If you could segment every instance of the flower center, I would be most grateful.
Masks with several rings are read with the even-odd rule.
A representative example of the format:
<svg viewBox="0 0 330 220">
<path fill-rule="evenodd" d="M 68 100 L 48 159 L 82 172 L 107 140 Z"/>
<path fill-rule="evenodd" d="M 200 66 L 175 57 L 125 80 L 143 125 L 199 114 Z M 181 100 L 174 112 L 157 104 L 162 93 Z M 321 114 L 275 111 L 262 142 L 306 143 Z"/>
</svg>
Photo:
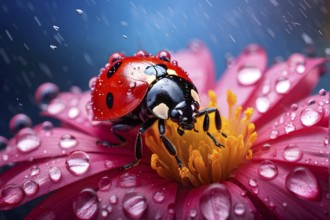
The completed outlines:
<svg viewBox="0 0 330 220">
<path fill-rule="evenodd" d="M 222 117 L 222 127 L 221 132 L 217 131 L 214 124 L 214 114 L 209 114 L 211 124 L 209 131 L 223 147 L 217 147 L 209 136 L 203 130 L 203 124 L 204 116 L 198 117 L 195 127 L 200 132 L 190 131 L 185 131 L 184 135 L 180 136 L 177 132 L 178 125 L 168 120 L 166 124 L 166 133 L 165 135 L 176 149 L 177 155 L 182 162 L 184 167 L 180 169 L 175 159 L 165 148 L 160 139 L 157 126 L 153 126 L 146 134 L 146 144 L 152 152 L 151 163 L 152 168 L 162 177 L 175 180 L 186 186 L 195 186 L 221 181 L 229 178 L 234 169 L 235 169 L 246 160 L 252 159 L 252 152 L 251 148 L 257 137 L 254 124 L 249 121 L 253 113 L 253 108 L 248 108 L 242 114 L 242 106 L 235 107 L 236 101 L 236 95 L 229 91 L 227 93 L 227 102 L 229 110 L 229 114 L 228 118 Z M 210 100 L 209 107 L 216 107 L 216 96 L 214 92 L 210 90 L 209 94 Z M 225 133 L 225 136 L 220 133 Z"/>
</svg>

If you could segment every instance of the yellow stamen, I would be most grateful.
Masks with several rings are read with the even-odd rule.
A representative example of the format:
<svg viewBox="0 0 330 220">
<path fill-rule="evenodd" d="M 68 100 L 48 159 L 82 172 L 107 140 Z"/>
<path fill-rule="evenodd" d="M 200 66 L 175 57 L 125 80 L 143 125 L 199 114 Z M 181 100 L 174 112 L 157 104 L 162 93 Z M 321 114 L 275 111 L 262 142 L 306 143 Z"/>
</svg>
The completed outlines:
<svg viewBox="0 0 330 220">
<path fill-rule="evenodd" d="M 203 116 L 198 118 L 195 127 L 200 132 L 186 131 L 182 137 L 177 132 L 177 124 L 167 120 L 166 127 L 166 133 L 165 135 L 176 149 L 177 155 L 182 162 L 184 167 L 180 169 L 174 157 L 167 152 L 159 137 L 157 124 L 148 130 L 145 136 L 146 144 L 153 153 L 151 160 L 151 167 L 162 177 L 175 180 L 184 185 L 197 187 L 199 185 L 222 181 L 229 178 L 235 169 L 246 160 L 250 160 L 253 156 L 251 148 L 257 137 L 254 124 L 250 122 L 253 112 L 253 108 L 246 109 L 242 115 L 242 106 L 235 107 L 236 101 L 236 95 L 229 90 L 227 93 L 227 103 L 229 111 L 228 119 L 222 116 L 222 127 L 221 132 L 227 135 L 227 138 L 217 131 L 214 124 L 214 114 L 209 114 L 211 124 L 209 131 L 223 147 L 216 147 L 214 143 L 203 130 Z M 214 91 L 209 91 L 208 93 L 210 100 L 209 107 L 217 107 L 216 95 Z"/>
</svg>

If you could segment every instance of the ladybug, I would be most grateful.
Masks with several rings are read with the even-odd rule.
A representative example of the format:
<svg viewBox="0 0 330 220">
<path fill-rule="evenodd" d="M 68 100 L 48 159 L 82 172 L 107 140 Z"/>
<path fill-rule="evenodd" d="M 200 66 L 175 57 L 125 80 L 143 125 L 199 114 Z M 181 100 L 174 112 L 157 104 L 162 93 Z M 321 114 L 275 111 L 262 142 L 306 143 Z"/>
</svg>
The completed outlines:
<svg viewBox="0 0 330 220">
<path fill-rule="evenodd" d="M 221 119 L 220 114 L 217 108 L 208 108 L 200 110 L 200 99 L 196 88 L 186 72 L 181 68 L 175 60 L 171 61 L 171 55 L 166 51 L 160 51 L 155 57 L 143 51 L 139 51 L 134 56 L 126 57 L 120 53 L 115 53 L 110 56 L 109 63 L 101 72 L 95 82 L 91 95 L 91 99 L 93 115 L 93 119 L 99 121 L 109 120 L 113 123 L 112 132 L 119 141 L 123 142 L 126 140 L 115 132 L 124 127 L 139 126 L 134 148 L 135 152 L 135 161 L 122 167 L 122 169 L 126 169 L 138 164 L 142 156 L 142 134 L 157 121 L 160 138 L 168 152 L 175 157 L 179 167 L 182 168 L 183 164 L 177 155 L 175 147 L 164 135 L 166 131 L 165 126 L 165 121 L 170 120 L 178 124 L 177 132 L 181 137 L 188 130 L 199 131 L 195 129 L 196 118 L 204 115 L 203 128 L 204 132 L 209 136 L 217 147 L 223 147 L 208 130 L 210 123 L 208 113 L 215 113 L 215 124 L 216 128 L 220 133 L 221 125 Z"/>
</svg>

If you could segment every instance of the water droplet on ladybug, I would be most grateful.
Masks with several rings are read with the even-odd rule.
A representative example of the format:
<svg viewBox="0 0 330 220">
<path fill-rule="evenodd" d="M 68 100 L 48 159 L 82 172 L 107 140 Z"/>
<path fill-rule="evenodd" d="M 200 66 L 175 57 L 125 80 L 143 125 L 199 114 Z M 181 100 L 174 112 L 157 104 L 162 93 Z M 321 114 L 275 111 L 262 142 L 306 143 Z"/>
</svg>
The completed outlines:
<svg viewBox="0 0 330 220">
<path fill-rule="evenodd" d="M 141 50 L 135 53 L 136 58 L 137 57 L 148 57 L 149 55 L 149 53 L 145 52 L 147 51 Z"/>
<path fill-rule="evenodd" d="M 177 66 L 178 66 L 178 61 L 176 60 L 172 60 L 171 64 L 172 62 L 172 65 Z"/>
<path fill-rule="evenodd" d="M 156 56 L 158 59 L 169 62 L 171 61 L 171 56 L 169 52 L 164 50 L 163 50 L 159 52 L 158 52 Z"/>
<path fill-rule="evenodd" d="M 110 63 L 108 64 L 113 64 L 115 62 L 124 58 L 125 56 L 123 53 L 117 52 L 115 53 L 114 53 L 110 56 L 108 62 Z"/>
</svg>

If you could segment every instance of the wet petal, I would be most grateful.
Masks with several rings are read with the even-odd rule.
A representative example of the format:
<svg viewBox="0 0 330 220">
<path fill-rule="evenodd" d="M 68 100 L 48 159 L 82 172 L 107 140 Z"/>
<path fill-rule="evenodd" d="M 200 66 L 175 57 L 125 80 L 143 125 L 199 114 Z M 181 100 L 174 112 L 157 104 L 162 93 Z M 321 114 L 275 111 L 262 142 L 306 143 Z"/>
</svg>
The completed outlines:
<svg viewBox="0 0 330 220">
<path fill-rule="evenodd" d="M 243 105 L 255 91 L 263 76 L 266 67 L 267 61 L 267 57 L 266 53 L 263 48 L 257 45 L 249 45 L 238 57 L 234 63 L 228 67 L 221 78 L 216 85 L 215 90 L 218 95 L 218 106 L 220 107 L 221 111 L 224 116 L 228 116 L 228 109 L 224 107 L 224 103 L 226 103 L 226 93 L 229 89 L 235 92 L 235 94 L 239 94 L 237 98 L 237 105 Z"/>
<path fill-rule="evenodd" d="M 200 94 L 207 94 L 208 90 L 214 87 L 215 78 L 214 65 L 212 57 L 210 52 L 206 46 L 201 42 L 195 41 L 190 44 L 188 49 L 184 50 L 180 50 L 172 55 L 172 60 L 177 60 L 179 66 L 186 70 L 192 80 L 197 88 Z M 207 98 L 202 97 L 202 101 L 205 106 L 207 103 Z"/>
<path fill-rule="evenodd" d="M 279 163 L 275 161 L 255 161 L 239 168 L 235 173 L 234 181 L 233 182 L 248 192 L 246 195 L 253 201 L 264 204 L 264 208 L 268 208 L 266 212 L 272 213 L 279 218 L 295 219 L 302 218 L 325 219 L 328 214 L 327 204 L 328 206 L 328 169 L 326 168 L 314 167 L 309 165 L 305 166 L 296 166 L 295 164 L 287 163 Z M 260 167 L 266 164 L 268 164 L 268 170 L 263 170 L 261 173 Z"/>
<path fill-rule="evenodd" d="M 292 54 L 286 62 L 279 63 L 275 65 L 267 71 L 261 83 L 253 94 L 251 94 L 248 100 L 244 105 L 246 107 L 252 107 L 256 110 L 252 119 L 256 125 L 257 128 L 265 124 L 281 113 L 286 108 L 290 105 L 308 96 L 316 84 L 323 68 L 319 67 L 327 61 L 323 58 L 306 58 L 302 55 L 298 54 Z"/>
</svg>

